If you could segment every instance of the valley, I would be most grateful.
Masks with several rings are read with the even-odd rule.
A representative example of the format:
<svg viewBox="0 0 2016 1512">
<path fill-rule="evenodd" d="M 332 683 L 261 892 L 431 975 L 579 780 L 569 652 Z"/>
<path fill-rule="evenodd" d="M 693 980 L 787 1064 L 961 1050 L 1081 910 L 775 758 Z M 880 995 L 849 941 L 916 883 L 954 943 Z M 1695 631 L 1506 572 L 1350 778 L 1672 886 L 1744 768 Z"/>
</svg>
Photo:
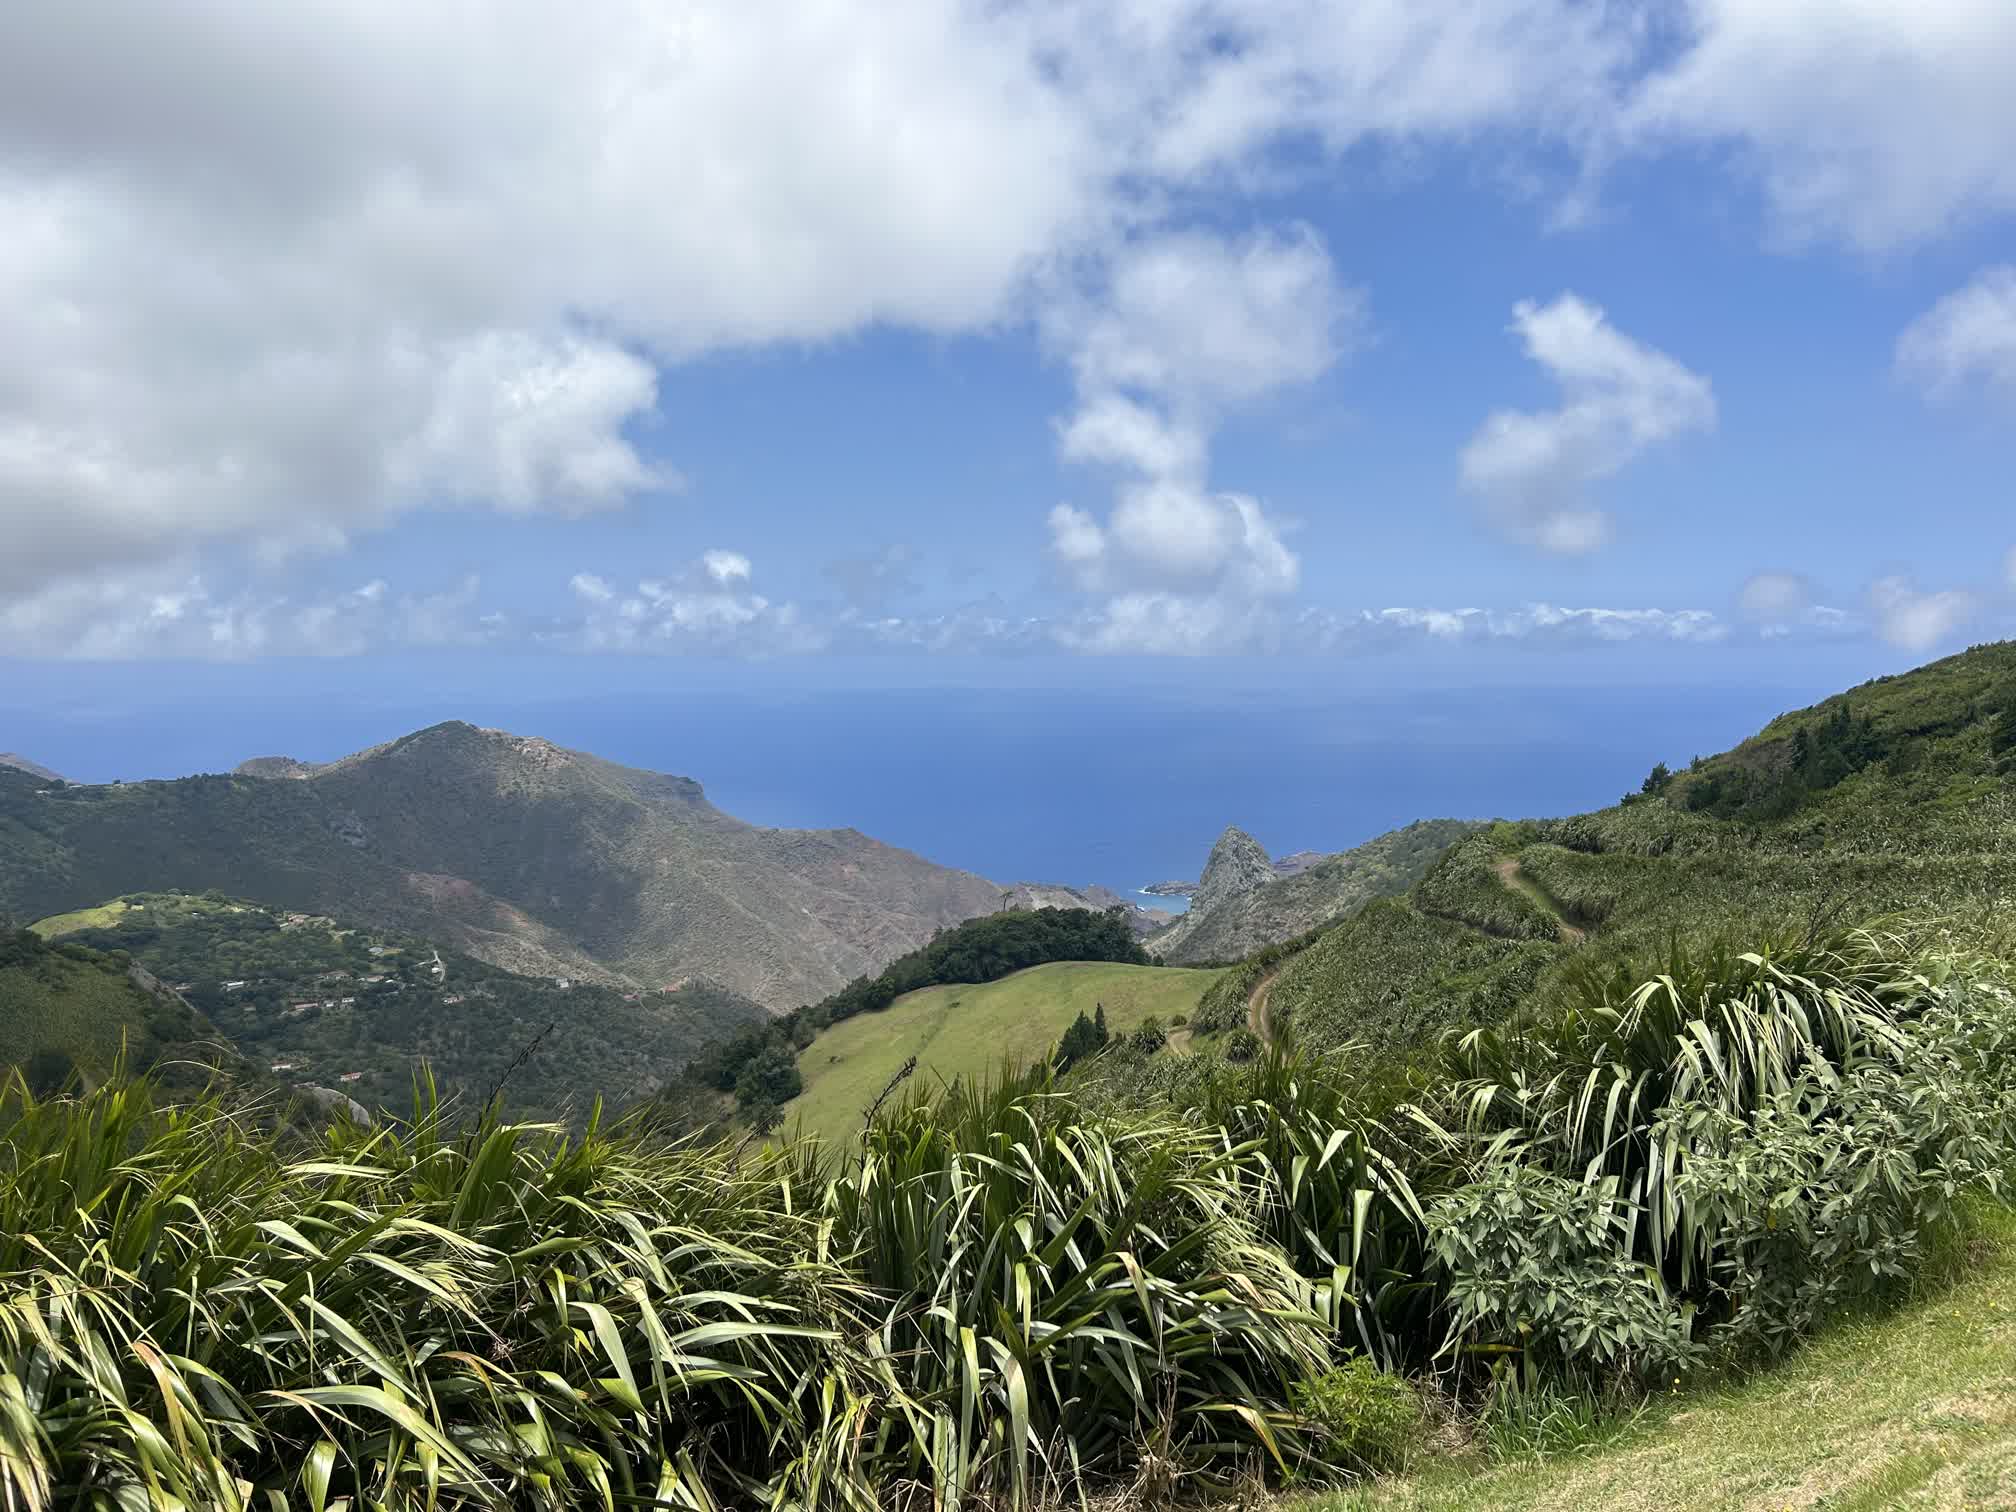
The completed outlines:
<svg viewBox="0 0 2016 1512">
<path fill-rule="evenodd" d="M 884 1009 L 846 1019 L 821 1032 L 799 1055 L 806 1090 L 781 1108 L 787 1129 L 802 1129 L 830 1140 L 847 1140 L 860 1132 L 864 1112 L 914 1056 L 914 1084 L 899 1084 L 898 1097 L 962 1078 L 987 1079 L 1046 1055 L 1080 1014 L 1090 1017 L 1101 1008 L 1114 1036 L 1127 1035 L 1152 1018 L 1168 1029 L 1180 1029 L 1221 971 L 1071 962 L 1030 967 L 989 983 L 935 986 L 908 993 Z"/>
<path fill-rule="evenodd" d="M 1220 836 L 1182 921 L 1156 930 L 1100 893 L 975 883 L 847 832 L 757 831 L 707 807 L 696 786 L 490 732 L 443 727 L 330 766 L 82 791 L 0 768 L 8 896 L 58 901 L 0 957 L 9 1149 L 57 1152 L 0 1172 L 0 1276 L 48 1312 L 105 1241 L 68 1194 L 83 1179 L 137 1275 L 144 1325 L 111 1308 L 78 1318 L 94 1359 L 137 1360 L 145 1332 L 258 1343 L 294 1396 L 379 1410 L 437 1453 L 436 1471 L 377 1455 L 380 1429 L 302 1425 L 290 1405 L 203 1411 L 194 1472 L 143 1463 L 186 1504 L 221 1465 L 276 1490 L 299 1469 L 392 1502 L 435 1472 L 466 1487 L 543 1477 L 572 1508 L 624 1474 L 676 1505 L 727 1505 L 745 1488 L 817 1503 L 817 1483 L 972 1506 L 1122 1494 L 1156 1463 L 1321 1492 L 1306 1507 L 1549 1505 L 1624 1496 L 1655 1463 L 1670 1486 L 1834 1487 L 1872 1507 L 1892 1489 L 1995 1486 L 2007 1453 L 1987 1361 L 1999 1322 L 1933 1330 L 1975 1384 L 1966 1411 L 1918 1419 L 1866 1477 L 1829 1469 L 1844 1440 L 1926 1388 L 1922 1350 L 1861 1371 L 1857 1343 L 1907 1328 L 1914 1296 L 2002 1307 L 2009 1235 L 2001 1181 L 2016 1153 L 2016 959 L 2003 913 L 2016 888 L 2016 645 L 1992 645 L 1789 712 L 1725 753 L 1653 769 L 1615 805 L 1567 817 L 1425 822 L 1286 867 L 1236 827 Z M 758 907 L 815 914 L 739 979 L 833 985 L 784 1011 L 689 968 L 728 956 Z M 584 1450 L 565 1461 L 526 1460 L 491 1380 L 508 1379 Z M 1789 1411 L 1854 1368 L 1859 1385 L 1770 1445 L 1740 1431 L 1744 1410 Z M 192 884 L 227 871 L 285 891 L 356 896 L 377 918 Z M 200 1234 L 141 1189 L 160 1170 L 205 1214 Z M 128 1398 L 198 1402 L 198 1392 L 127 1370 Z M 186 875 L 178 887 L 93 891 L 110 875 Z M 80 1403 L 107 1388 L 66 1364 L 54 1389 Z M 437 1119 L 409 1091 L 430 1073 L 450 1099 Z M 802 963 L 843 931 L 852 943 L 819 974 Z M 14 1234 L 51 1234 L 61 1276 Z M 882 1430 L 821 1428 L 838 1404 Z M 859 921 L 872 893 L 898 910 L 874 928 Z M 72 1466 L 74 1449 L 36 1446 L 32 1463 Z M 257 1276 L 225 1302 L 206 1276 Z M 329 1316 L 274 1305 L 303 1289 Z M 684 1369 L 652 1374 L 676 1338 Z M 582 1134 L 598 1092 L 611 1119 Z"/>
</svg>

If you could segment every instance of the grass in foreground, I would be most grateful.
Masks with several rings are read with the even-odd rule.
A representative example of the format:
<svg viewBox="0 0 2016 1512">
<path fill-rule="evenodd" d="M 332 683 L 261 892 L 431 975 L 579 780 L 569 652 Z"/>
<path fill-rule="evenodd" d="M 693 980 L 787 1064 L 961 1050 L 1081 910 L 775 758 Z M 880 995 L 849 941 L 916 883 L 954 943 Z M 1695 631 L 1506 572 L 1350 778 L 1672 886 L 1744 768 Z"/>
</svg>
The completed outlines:
<svg viewBox="0 0 2016 1512">
<path fill-rule="evenodd" d="M 1081 1010 L 1089 1016 L 1103 1002 L 1110 1030 L 1117 1036 L 1155 1015 L 1164 1021 L 1192 1014 L 1202 994 L 1223 972 L 1215 970 L 1072 962 L 1037 966 L 989 984 L 932 987 L 908 994 L 884 1010 L 848 1018 L 821 1033 L 798 1057 L 806 1091 L 784 1108 L 786 1122 L 833 1139 L 848 1139 L 860 1130 L 862 1114 L 912 1054 L 918 1058 L 917 1082 L 990 1076 L 1007 1056 L 1032 1061 L 1053 1046 Z"/>
<path fill-rule="evenodd" d="M 1638 1425 L 1586 1453 L 1501 1462 L 1455 1461 L 1367 1489 L 1292 1502 L 1283 1512 L 1373 1512 L 1378 1509 L 1548 1512 L 1587 1508 L 1770 1512 L 1785 1508 L 1851 1512 L 2016 1506 L 2016 1212 L 2002 1207 L 1985 1214 L 1955 1283 L 1893 1312 L 1836 1326 L 1774 1369 L 1748 1380 L 1656 1402 Z"/>
</svg>

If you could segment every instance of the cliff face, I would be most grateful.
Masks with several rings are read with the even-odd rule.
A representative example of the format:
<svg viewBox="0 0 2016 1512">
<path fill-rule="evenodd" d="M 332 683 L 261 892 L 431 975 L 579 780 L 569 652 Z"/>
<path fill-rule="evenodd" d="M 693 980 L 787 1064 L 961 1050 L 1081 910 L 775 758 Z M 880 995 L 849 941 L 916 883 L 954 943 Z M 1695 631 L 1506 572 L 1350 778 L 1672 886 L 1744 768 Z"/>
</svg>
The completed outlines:
<svg viewBox="0 0 2016 1512">
<path fill-rule="evenodd" d="M 1188 946 L 1209 915 L 1274 880 L 1276 875 L 1267 851 L 1252 836 L 1235 826 L 1228 826 L 1214 845 L 1195 891 L 1190 896 L 1190 909 L 1167 930 L 1154 937 L 1148 946 L 1155 954 L 1169 960 L 1197 959 Z"/>
<path fill-rule="evenodd" d="M 1313 853 L 1303 851 L 1288 859 L 1297 869 L 1284 872 L 1283 863 L 1270 862 L 1263 848 L 1243 832 L 1230 827 L 1215 846 L 1189 910 L 1176 925 L 1147 941 L 1149 951 L 1174 964 L 1234 960 L 1270 944 L 1293 938 L 1338 919 L 1375 898 L 1397 894 L 1411 887 L 1446 849 L 1477 826 L 1467 821 L 1429 820 L 1383 835 L 1349 851 L 1312 860 Z"/>
<path fill-rule="evenodd" d="M 1253 837 L 1235 826 L 1228 826 L 1213 847 L 1192 902 L 1192 909 L 1211 909 L 1276 879 L 1269 853 Z"/>
</svg>

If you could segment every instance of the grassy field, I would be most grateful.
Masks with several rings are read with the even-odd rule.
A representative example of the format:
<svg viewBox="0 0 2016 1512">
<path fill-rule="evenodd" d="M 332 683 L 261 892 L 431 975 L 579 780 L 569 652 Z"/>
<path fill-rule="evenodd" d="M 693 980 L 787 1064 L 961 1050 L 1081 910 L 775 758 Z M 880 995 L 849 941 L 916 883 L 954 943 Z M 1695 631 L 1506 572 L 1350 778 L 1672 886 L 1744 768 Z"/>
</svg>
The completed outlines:
<svg viewBox="0 0 2016 1512">
<path fill-rule="evenodd" d="M 1031 968 L 989 984 L 933 987 L 903 996 L 884 1011 L 859 1014 L 824 1031 L 798 1058 L 807 1089 L 784 1108 L 787 1127 L 802 1121 L 807 1131 L 846 1139 L 858 1130 L 863 1112 L 911 1054 L 918 1058 L 918 1079 L 945 1079 L 992 1073 L 1006 1056 L 1026 1061 L 1047 1052 L 1081 1011 L 1089 1015 L 1103 1002 L 1110 1031 L 1119 1035 L 1154 1015 L 1165 1021 L 1188 1014 L 1221 971 L 1104 963 L 1057 963 Z"/>
<path fill-rule="evenodd" d="M 1542 1512 L 1586 1508 L 1775 1512 L 1779 1509 L 1874 1512 L 1878 1509 L 2016 1508 L 2016 1214 L 2004 1208 L 1988 1215 L 1955 1284 L 1886 1315 L 1834 1328 L 1781 1367 L 1739 1384 L 1682 1395 L 1655 1405 L 1640 1423 L 1609 1443 L 1582 1454 L 1486 1464 L 1455 1462 L 1365 1490 L 1289 1502 L 1281 1512 L 1455 1512 Z"/>
<path fill-rule="evenodd" d="M 122 900 L 114 900 L 103 905 L 51 916 L 35 922 L 29 926 L 37 935 L 46 940 L 54 940 L 83 930 L 114 928 L 119 924 L 121 915 L 127 911 L 127 904 Z"/>
</svg>

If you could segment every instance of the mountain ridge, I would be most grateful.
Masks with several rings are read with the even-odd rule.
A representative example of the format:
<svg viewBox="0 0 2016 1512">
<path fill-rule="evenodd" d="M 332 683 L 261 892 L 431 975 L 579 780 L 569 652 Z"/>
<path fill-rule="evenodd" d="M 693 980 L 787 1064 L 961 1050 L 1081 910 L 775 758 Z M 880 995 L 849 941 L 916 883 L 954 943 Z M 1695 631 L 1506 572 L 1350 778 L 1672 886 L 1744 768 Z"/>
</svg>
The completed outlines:
<svg viewBox="0 0 2016 1512">
<path fill-rule="evenodd" d="M 19 771 L 47 782 L 63 782 L 67 780 L 58 773 L 19 754 L 10 752 L 0 752 L 0 767 Z"/>
<path fill-rule="evenodd" d="M 510 970 L 653 987 L 675 976 L 704 974 L 777 1010 L 817 999 L 951 924 L 999 909 L 1006 889 L 975 874 L 939 865 L 856 831 L 760 828 L 713 808 L 694 779 L 626 767 L 543 740 L 446 720 L 324 764 L 255 757 L 257 775 L 217 775 L 39 792 L 26 775 L 0 771 L 0 909 L 35 918 L 134 892 L 213 888 L 266 903 L 445 935 L 457 948 Z"/>
</svg>

